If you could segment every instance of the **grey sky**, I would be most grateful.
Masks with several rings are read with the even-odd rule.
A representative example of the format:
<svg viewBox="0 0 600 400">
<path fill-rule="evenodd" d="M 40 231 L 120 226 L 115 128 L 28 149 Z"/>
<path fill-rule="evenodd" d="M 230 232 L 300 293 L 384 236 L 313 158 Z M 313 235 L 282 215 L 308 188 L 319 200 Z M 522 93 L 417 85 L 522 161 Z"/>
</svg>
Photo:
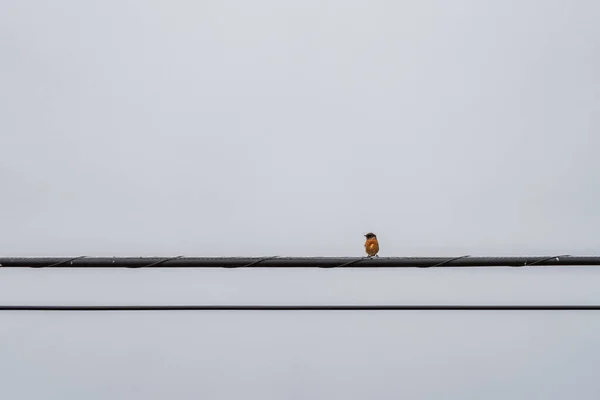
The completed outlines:
<svg viewBox="0 0 600 400">
<path fill-rule="evenodd" d="M 0 108 L 1 253 L 8 256 L 80 255 L 295 256 L 362 256 L 363 233 L 373 230 L 381 240 L 381 256 L 599 254 L 600 162 L 597 157 L 600 102 L 599 3 L 591 0 L 319 1 L 4 1 L 0 3 Z M 0 387 L 13 398 L 230 398 L 242 396 L 264 399 L 367 398 L 461 399 L 504 398 L 598 399 L 600 385 L 589 375 L 600 360 L 597 342 L 600 324 L 595 313 L 413 314 L 67 314 L 6 314 L 0 315 L 0 376 L 9 377 Z M 229 302 L 370 303 L 599 303 L 600 272 L 575 268 L 566 270 L 326 271 L 0 271 L 1 303 L 224 303 Z"/>
</svg>

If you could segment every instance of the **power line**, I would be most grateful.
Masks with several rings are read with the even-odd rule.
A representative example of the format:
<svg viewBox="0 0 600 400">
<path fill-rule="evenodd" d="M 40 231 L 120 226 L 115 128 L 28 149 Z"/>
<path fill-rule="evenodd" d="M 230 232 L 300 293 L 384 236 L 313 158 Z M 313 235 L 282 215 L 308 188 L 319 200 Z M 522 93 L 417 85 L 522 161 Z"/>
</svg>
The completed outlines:
<svg viewBox="0 0 600 400">
<path fill-rule="evenodd" d="M 566 255 L 544 256 L 508 257 L 473 257 L 466 255 L 457 257 L 291 257 L 185 257 L 181 256 L 173 257 L 29 257 L 16 258 L 0 257 L 0 267 L 5 268 L 426 268 L 469 267 L 530 267 L 553 266 L 600 266 L 600 256 L 572 256 Z"/>
<path fill-rule="evenodd" d="M 579 311 L 600 310 L 600 305 L 94 305 L 0 305 L 0 311 Z"/>
</svg>

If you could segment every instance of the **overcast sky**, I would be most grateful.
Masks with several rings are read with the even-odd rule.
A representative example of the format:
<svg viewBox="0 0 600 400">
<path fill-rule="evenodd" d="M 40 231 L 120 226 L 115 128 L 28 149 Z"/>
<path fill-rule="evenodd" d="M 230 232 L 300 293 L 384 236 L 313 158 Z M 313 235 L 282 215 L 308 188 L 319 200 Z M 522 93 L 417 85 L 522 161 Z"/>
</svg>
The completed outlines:
<svg viewBox="0 0 600 400">
<path fill-rule="evenodd" d="M 600 3 L 592 0 L 451 0 L 155 1 L 5 0 L 0 2 L 0 200 L 0 253 L 5 256 L 362 256 L 364 232 L 378 234 L 382 256 L 410 256 L 599 254 L 600 146 Z M 187 313 L 58 314 L 10 313 L 0 314 L 0 393 L 22 399 L 232 399 L 365 399 L 598 399 L 600 391 L 595 372 L 599 360 L 600 313 L 483 313 Z M 600 272 L 590 269 L 505 269 L 487 270 L 143 271 L 0 270 L 0 304 L 245 303 L 474 303 L 600 303 Z"/>
</svg>

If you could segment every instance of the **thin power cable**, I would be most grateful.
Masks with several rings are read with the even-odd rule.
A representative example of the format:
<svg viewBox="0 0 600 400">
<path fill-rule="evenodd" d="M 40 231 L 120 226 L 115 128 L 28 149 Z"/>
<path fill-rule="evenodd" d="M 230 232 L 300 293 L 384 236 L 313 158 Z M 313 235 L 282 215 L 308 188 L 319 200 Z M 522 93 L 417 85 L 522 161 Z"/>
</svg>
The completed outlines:
<svg viewBox="0 0 600 400">
<path fill-rule="evenodd" d="M 564 255 L 542 256 L 502 257 L 472 256 L 465 255 L 457 257 L 285 257 L 281 256 L 261 257 L 185 257 L 181 256 L 171 257 L 64 257 L 22 258 L 0 257 L 0 267 L 5 268 L 168 268 L 293 268 L 408 268 L 501 267 L 542 267 L 546 266 L 559 267 L 577 266 L 584 267 L 600 266 L 600 256 L 574 256 Z"/>
<path fill-rule="evenodd" d="M 239 267 L 234 266 L 230 267 L 224 267 L 227 268 L 246 268 L 254 266 L 265 261 L 272 260 L 277 258 L 280 256 L 271 256 L 269 257 L 264 257 L 253 262 L 251 262 L 245 265 L 243 265 Z"/>
<path fill-rule="evenodd" d="M 321 268 L 340 268 L 347 267 L 354 264 L 358 263 L 365 260 L 373 258 L 374 257 L 365 256 L 367 257 L 364 257 L 347 262 L 340 265 L 322 266 L 318 267 Z"/>
<path fill-rule="evenodd" d="M 452 258 L 449 259 L 430 266 L 424 266 L 420 268 L 431 268 L 438 267 L 449 264 L 455 261 L 463 259 L 470 257 L 470 255 L 462 255 L 464 256 L 460 256 Z"/>
<path fill-rule="evenodd" d="M 128 268 L 145 268 L 154 267 L 158 265 L 163 264 L 170 261 L 179 259 L 185 257 L 181 255 L 180 256 L 165 258 L 161 260 L 154 262 L 151 263 L 147 265 L 132 265 L 126 267 Z"/>
<path fill-rule="evenodd" d="M 600 310 L 600 305 L 94 305 L 0 305 L 0 311 L 111 311 L 583 311 Z"/>
<path fill-rule="evenodd" d="M 87 256 L 77 256 L 79 257 L 75 257 L 59 261 L 56 262 L 46 266 L 42 265 L 41 266 L 33 265 L 32 264 L 31 268 L 47 268 L 56 267 L 68 264 L 70 263 L 72 266 L 73 261 L 79 260 L 84 258 Z"/>
<path fill-rule="evenodd" d="M 550 260 L 555 259 L 557 262 L 561 259 L 559 258 L 570 257 L 570 255 L 560 255 L 556 256 L 543 258 L 541 259 L 528 264 L 527 264 L 526 260 L 524 266 L 531 266 L 541 264 Z"/>
</svg>

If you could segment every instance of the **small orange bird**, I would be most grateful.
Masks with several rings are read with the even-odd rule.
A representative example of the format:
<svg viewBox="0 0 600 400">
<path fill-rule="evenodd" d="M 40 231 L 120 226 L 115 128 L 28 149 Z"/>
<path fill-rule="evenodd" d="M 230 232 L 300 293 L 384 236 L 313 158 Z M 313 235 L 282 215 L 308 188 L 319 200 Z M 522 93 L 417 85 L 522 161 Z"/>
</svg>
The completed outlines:
<svg viewBox="0 0 600 400">
<path fill-rule="evenodd" d="M 376 236 L 374 233 L 368 232 L 370 233 L 365 234 L 366 240 L 364 247 L 365 246 L 366 253 L 367 253 L 369 257 L 377 256 L 378 258 L 377 254 L 379 250 L 379 244 Z"/>
</svg>

